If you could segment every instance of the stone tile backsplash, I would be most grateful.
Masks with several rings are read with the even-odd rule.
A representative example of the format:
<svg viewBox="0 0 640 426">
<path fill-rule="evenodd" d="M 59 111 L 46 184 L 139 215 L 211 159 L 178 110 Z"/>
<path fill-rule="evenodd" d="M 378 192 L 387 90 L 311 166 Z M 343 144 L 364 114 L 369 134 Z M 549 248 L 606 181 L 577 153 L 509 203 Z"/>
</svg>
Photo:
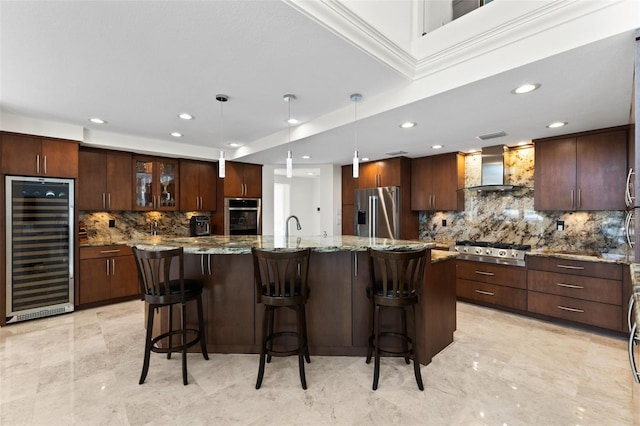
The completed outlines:
<svg viewBox="0 0 640 426">
<path fill-rule="evenodd" d="M 533 209 L 534 147 L 527 147 L 506 152 L 505 161 L 509 183 L 526 187 L 525 189 L 501 193 L 495 192 L 479 193 L 472 191 L 465 191 L 465 211 L 453 212 L 420 212 L 420 238 L 450 244 L 458 240 L 473 240 L 529 244 L 534 248 L 546 248 L 554 250 L 589 251 L 597 251 L 605 249 L 626 250 L 624 227 L 625 211 L 585 212 L 537 211 Z M 465 159 L 465 186 L 480 185 L 481 155 L 468 155 Z M 557 220 L 564 221 L 564 231 L 557 231 Z M 447 226 L 441 226 L 445 219 Z"/>
</svg>

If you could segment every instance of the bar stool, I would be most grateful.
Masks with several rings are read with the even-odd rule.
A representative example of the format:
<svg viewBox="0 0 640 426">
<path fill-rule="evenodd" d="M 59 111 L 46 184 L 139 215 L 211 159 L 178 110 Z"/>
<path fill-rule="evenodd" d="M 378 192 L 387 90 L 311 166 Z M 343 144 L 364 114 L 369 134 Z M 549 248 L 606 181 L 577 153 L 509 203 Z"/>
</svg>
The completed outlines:
<svg viewBox="0 0 640 426">
<path fill-rule="evenodd" d="M 256 291 L 256 303 L 264 303 L 264 309 L 259 370 L 256 385 L 256 390 L 260 388 L 264 376 L 265 362 L 270 362 L 272 356 L 280 357 L 294 355 L 298 355 L 300 380 L 303 389 L 307 389 L 304 365 L 305 361 L 310 364 L 307 334 L 305 306 L 310 290 L 307 285 L 310 249 L 287 251 L 267 250 L 254 248 L 252 250 Z M 293 309 L 296 313 L 296 331 L 280 331 L 274 332 L 274 313 L 279 308 L 286 308 Z M 286 343 L 287 337 L 296 336 L 296 345 L 293 349 Z M 281 342 L 274 349 L 274 341 Z"/>
<path fill-rule="evenodd" d="M 415 306 L 418 302 L 423 285 L 427 253 L 426 248 L 415 250 L 379 250 L 368 248 L 371 285 L 367 287 L 367 297 L 371 300 L 370 335 L 366 363 L 370 363 L 372 354 L 375 354 L 375 359 L 373 383 L 373 390 L 377 390 L 380 368 L 380 354 L 404 357 L 406 363 L 409 364 L 409 358 L 413 356 L 414 371 L 417 384 L 420 390 L 424 390 L 420 369 L 417 341 L 417 329 L 420 325 L 416 323 Z M 380 331 L 380 311 L 381 307 L 401 309 L 402 332 L 394 331 Z M 398 338 L 402 341 L 402 349 L 382 348 L 379 340 L 384 336 Z M 407 332 L 407 308 L 411 308 L 412 332 L 410 336 Z"/>
<path fill-rule="evenodd" d="M 167 359 L 171 359 L 171 352 L 182 352 L 182 366 L 183 384 L 188 385 L 187 372 L 187 349 L 199 342 L 204 359 L 209 360 L 205 340 L 202 300 L 203 283 L 199 280 L 184 279 L 184 257 L 182 248 L 166 250 L 141 250 L 136 247 L 132 248 L 136 263 L 143 300 L 148 303 L 148 309 L 144 361 L 139 384 L 143 384 L 148 372 L 151 352 L 166 353 Z M 169 331 L 153 337 L 154 312 L 160 307 L 169 307 Z M 187 328 L 186 321 L 186 304 L 190 301 L 197 301 L 198 329 Z M 173 330 L 173 305 L 181 305 L 180 329 Z M 176 259 L 179 267 L 179 275 L 177 279 L 170 279 L 172 264 Z M 178 344 L 173 344 L 173 340 L 178 340 Z M 187 340 L 188 333 L 191 340 Z M 162 341 L 163 345 L 158 344 Z"/>
</svg>

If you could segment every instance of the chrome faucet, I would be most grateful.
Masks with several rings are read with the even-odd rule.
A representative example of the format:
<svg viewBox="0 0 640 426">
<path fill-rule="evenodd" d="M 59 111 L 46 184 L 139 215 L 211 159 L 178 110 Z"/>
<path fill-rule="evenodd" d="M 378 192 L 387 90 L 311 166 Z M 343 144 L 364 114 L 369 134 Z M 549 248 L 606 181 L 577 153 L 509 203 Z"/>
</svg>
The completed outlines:
<svg viewBox="0 0 640 426">
<path fill-rule="evenodd" d="M 302 229 L 298 218 L 294 215 L 290 215 L 286 220 L 285 231 L 285 237 L 288 241 L 289 235 L 289 222 L 291 218 L 295 219 L 296 223 L 297 230 L 301 230 Z"/>
</svg>

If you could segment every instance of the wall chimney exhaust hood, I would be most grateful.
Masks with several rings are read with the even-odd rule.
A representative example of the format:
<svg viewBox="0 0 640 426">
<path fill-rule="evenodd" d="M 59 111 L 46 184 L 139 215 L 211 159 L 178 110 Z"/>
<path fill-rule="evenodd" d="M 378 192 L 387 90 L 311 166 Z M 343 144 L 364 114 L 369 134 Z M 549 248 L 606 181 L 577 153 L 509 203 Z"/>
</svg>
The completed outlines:
<svg viewBox="0 0 640 426">
<path fill-rule="evenodd" d="M 511 191 L 523 188 L 520 186 L 512 185 L 508 182 L 509 177 L 504 166 L 504 155 L 508 148 L 504 145 L 498 145 L 482 148 L 481 161 L 481 185 L 467 188 L 467 190 L 480 192 L 499 191 Z"/>
</svg>

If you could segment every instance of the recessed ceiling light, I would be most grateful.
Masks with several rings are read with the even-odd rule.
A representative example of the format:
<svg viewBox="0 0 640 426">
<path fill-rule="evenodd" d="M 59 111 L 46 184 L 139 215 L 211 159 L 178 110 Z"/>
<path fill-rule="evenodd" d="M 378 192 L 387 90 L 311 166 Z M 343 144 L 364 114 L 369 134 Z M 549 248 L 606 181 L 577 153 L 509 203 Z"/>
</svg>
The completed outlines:
<svg viewBox="0 0 640 426">
<path fill-rule="evenodd" d="M 405 122 L 401 124 L 400 127 L 406 129 L 415 127 L 418 124 L 415 122 Z"/>
<path fill-rule="evenodd" d="M 517 143 L 517 146 L 523 146 L 528 145 L 532 142 L 530 141 L 521 141 Z"/>
<path fill-rule="evenodd" d="M 368 157 L 364 157 L 360 160 L 364 162 L 371 160 L 370 159 L 369 157 Z"/>
<path fill-rule="evenodd" d="M 178 138 L 184 136 L 181 133 L 177 132 L 173 132 L 172 131 L 171 136 Z"/>
<path fill-rule="evenodd" d="M 294 118 L 291 118 L 287 120 L 288 123 L 293 125 L 294 124 L 298 124 L 299 122 L 298 120 Z"/>
<path fill-rule="evenodd" d="M 228 145 L 231 147 L 240 147 L 241 145 L 241 144 L 234 142 L 230 142 Z"/>
<path fill-rule="evenodd" d="M 309 155 L 304 155 L 300 158 L 305 159 L 309 159 L 312 157 Z"/>
<path fill-rule="evenodd" d="M 554 122 L 549 124 L 545 127 L 550 128 L 557 128 L 562 127 L 568 124 L 567 122 Z"/>
<path fill-rule="evenodd" d="M 524 94 L 529 93 L 538 89 L 541 85 L 538 83 L 528 83 L 520 86 L 516 88 L 511 91 L 512 94 Z"/>
<path fill-rule="evenodd" d="M 195 117 L 190 114 L 186 113 L 182 113 L 178 115 L 178 117 L 184 120 L 193 120 Z"/>
<path fill-rule="evenodd" d="M 106 124 L 106 121 L 102 119 L 95 117 L 94 118 L 90 118 L 89 121 L 96 124 Z"/>
<path fill-rule="evenodd" d="M 313 176 L 315 174 L 312 172 L 307 172 L 307 175 Z"/>
<path fill-rule="evenodd" d="M 432 149 L 439 149 L 443 148 L 443 145 L 438 145 L 440 144 L 431 146 Z"/>
<path fill-rule="evenodd" d="M 480 149 L 474 148 L 473 149 L 469 149 L 468 152 L 469 153 L 473 153 L 480 152 Z"/>
</svg>

